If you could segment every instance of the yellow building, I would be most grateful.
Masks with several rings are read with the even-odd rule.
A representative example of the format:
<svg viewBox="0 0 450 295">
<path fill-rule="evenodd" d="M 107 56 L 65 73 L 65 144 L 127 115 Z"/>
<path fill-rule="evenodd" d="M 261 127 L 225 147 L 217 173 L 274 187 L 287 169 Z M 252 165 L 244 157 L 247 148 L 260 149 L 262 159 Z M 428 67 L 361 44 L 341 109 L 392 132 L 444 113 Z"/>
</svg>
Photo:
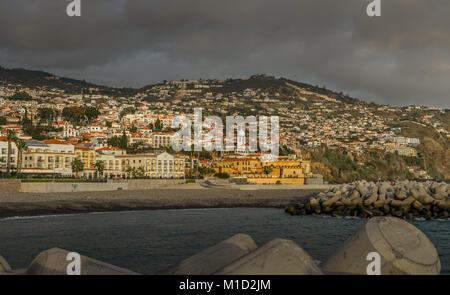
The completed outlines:
<svg viewBox="0 0 450 295">
<path fill-rule="evenodd" d="M 82 161 L 84 165 L 84 169 L 94 169 L 96 155 L 95 154 L 95 150 L 87 147 L 80 146 L 76 146 L 75 149 L 75 155 Z"/>
<path fill-rule="evenodd" d="M 218 162 L 214 168 L 217 173 L 226 173 L 230 175 L 230 177 L 246 177 L 249 183 L 266 184 L 274 184 L 278 183 L 285 184 L 305 184 L 307 177 L 312 176 L 310 162 L 301 159 L 294 159 L 287 157 L 279 157 L 277 160 L 273 161 L 264 162 L 256 158 L 229 158 Z"/>
</svg>

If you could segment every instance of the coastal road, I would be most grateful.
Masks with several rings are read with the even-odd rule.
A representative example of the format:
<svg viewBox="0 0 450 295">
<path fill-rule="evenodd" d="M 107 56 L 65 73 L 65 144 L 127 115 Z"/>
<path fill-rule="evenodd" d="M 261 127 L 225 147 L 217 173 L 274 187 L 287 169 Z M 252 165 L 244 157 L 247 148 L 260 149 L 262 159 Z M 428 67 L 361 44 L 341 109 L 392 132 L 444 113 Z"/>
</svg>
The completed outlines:
<svg viewBox="0 0 450 295">
<path fill-rule="evenodd" d="M 0 194 L 0 218 L 6 217 L 23 216 L 93 212 L 139 210 L 170 209 L 207 208 L 252 207 L 272 207 L 281 208 L 289 203 L 307 198 L 313 194 L 324 190 L 319 188 L 312 189 L 269 189 L 247 190 L 219 188 L 209 189 L 167 189 L 111 191 L 33 194 L 26 193 L 6 194 Z"/>
</svg>

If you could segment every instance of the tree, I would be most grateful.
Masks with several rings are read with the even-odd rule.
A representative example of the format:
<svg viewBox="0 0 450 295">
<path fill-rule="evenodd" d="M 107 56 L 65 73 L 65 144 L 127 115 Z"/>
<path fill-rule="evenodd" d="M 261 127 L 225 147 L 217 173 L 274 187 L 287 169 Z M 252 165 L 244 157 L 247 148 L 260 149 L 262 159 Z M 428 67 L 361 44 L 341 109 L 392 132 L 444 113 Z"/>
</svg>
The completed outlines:
<svg viewBox="0 0 450 295">
<path fill-rule="evenodd" d="M 7 123 L 7 119 L 5 117 L 1 116 L 0 117 L 0 125 L 6 125 Z"/>
<path fill-rule="evenodd" d="M 12 141 L 16 140 L 16 136 L 14 132 L 12 130 L 8 130 L 7 133 L 7 145 L 8 143 L 7 150 L 7 175 L 11 174 L 10 173 L 11 165 L 11 159 L 12 145 Z"/>
<path fill-rule="evenodd" d="M 163 125 L 159 118 L 158 118 L 154 125 L 153 131 L 157 132 L 161 132 L 163 129 Z"/>
<path fill-rule="evenodd" d="M 132 133 L 136 133 L 138 129 L 137 127 L 133 125 L 133 126 L 129 128 L 129 131 Z"/>
<path fill-rule="evenodd" d="M 70 106 L 72 107 L 65 107 L 62 112 L 62 115 L 66 120 L 74 122 L 78 122 L 82 120 L 85 116 L 85 111 L 84 107 Z"/>
<path fill-rule="evenodd" d="M 120 112 L 119 117 L 122 118 L 126 115 L 129 114 L 134 114 L 136 111 L 137 110 L 133 107 L 128 107 L 124 109 Z"/>
<path fill-rule="evenodd" d="M 125 149 L 128 147 L 128 140 L 125 130 L 123 130 L 121 141 L 120 148 Z"/>
<path fill-rule="evenodd" d="M 98 117 L 99 113 L 98 109 L 95 107 L 87 107 L 85 110 L 85 114 L 88 119 L 90 122 Z"/>
<path fill-rule="evenodd" d="M 48 122 L 53 120 L 55 116 L 56 115 L 54 110 L 52 108 L 44 107 L 38 109 L 38 116 L 40 119 L 45 121 Z"/>
<path fill-rule="evenodd" d="M 133 178 L 132 177 L 134 178 L 136 174 L 136 169 L 133 167 L 128 166 L 125 171 L 128 175 L 129 178 Z"/>
<path fill-rule="evenodd" d="M 26 92 L 24 91 L 20 91 L 8 97 L 9 100 L 19 100 L 28 101 L 32 100 L 32 97 Z"/>
<path fill-rule="evenodd" d="M 122 144 L 122 138 L 118 136 L 113 136 L 107 139 L 107 141 L 108 145 L 114 147 L 121 148 Z"/>
<path fill-rule="evenodd" d="M 207 167 L 200 167 L 199 166 L 198 171 L 201 176 L 206 176 L 215 174 L 215 170 L 213 168 Z"/>
<path fill-rule="evenodd" d="M 272 171 L 273 173 L 273 168 L 269 166 L 265 166 L 264 169 L 264 173 L 267 175 L 271 173 Z"/>
<path fill-rule="evenodd" d="M 230 178 L 230 175 L 227 173 L 225 173 L 221 172 L 223 173 L 218 173 L 214 174 L 214 177 L 217 177 L 222 179 L 226 179 Z"/>
<path fill-rule="evenodd" d="M 71 164 L 72 172 L 74 172 L 78 178 L 78 173 L 83 171 L 84 169 L 84 164 L 81 159 L 78 158 L 78 157 L 74 158 L 74 159 Z"/>
<path fill-rule="evenodd" d="M 104 161 L 98 160 L 97 160 L 94 165 L 94 168 L 98 169 L 97 170 L 97 177 L 102 176 L 103 172 L 105 168 L 105 164 Z"/>
<path fill-rule="evenodd" d="M 136 171 L 135 173 L 138 178 L 143 178 L 145 175 L 145 171 L 143 167 L 139 167 Z"/>
<path fill-rule="evenodd" d="M 22 164 L 22 157 L 23 151 L 27 151 L 28 149 L 28 147 L 24 139 L 16 138 L 15 141 L 16 146 L 18 150 L 17 165 L 17 176 L 20 176 L 21 172 Z"/>
<path fill-rule="evenodd" d="M 29 109 L 25 108 L 25 113 L 22 119 L 22 124 L 23 126 L 28 125 L 32 122 L 31 121 L 28 117 L 28 110 Z"/>
</svg>

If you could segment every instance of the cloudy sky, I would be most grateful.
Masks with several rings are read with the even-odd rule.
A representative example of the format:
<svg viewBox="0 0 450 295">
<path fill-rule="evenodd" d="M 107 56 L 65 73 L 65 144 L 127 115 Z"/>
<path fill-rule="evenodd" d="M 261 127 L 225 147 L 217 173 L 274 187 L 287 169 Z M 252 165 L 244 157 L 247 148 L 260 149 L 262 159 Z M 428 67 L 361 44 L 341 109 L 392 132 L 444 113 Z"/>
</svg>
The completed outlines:
<svg viewBox="0 0 450 295">
<path fill-rule="evenodd" d="M 263 73 L 321 85 L 378 103 L 405 105 L 417 104 L 450 108 L 450 0 L 382 0 L 382 16 L 370 18 L 365 14 L 369 0 L 122 0 L 82 0 L 82 16 L 69 18 L 66 14 L 67 0 L 0 0 L 0 65 L 8 67 L 20 67 L 43 70 L 62 75 L 112 86 L 126 86 L 139 87 L 164 80 L 211 78 L 244 78 L 257 73 Z"/>
</svg>

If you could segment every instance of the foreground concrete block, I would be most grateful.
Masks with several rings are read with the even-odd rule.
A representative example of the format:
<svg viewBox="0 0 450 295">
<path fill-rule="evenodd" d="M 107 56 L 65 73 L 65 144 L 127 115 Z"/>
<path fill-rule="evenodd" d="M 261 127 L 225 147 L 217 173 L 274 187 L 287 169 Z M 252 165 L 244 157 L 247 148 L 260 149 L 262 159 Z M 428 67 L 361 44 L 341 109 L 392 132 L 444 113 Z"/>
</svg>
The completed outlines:
<svg viewBox="0 0 450 295">
<path fill-rule="evenodd" d="M 305 275 L 322 274 L 322 272 L 311 257 L 293 241 L 281 239 L 276 239 L 267 243 L 261 247 L 218 271 L 216 274 L 229 275 Z"/>
<path fill-rule="evenodd" d="M 10 266 L 6 260 L 0 255 L 0 274 L 3 273 L 8 273 L 12 271 Z"/>
<path fill-rule="evenodd" d="M 322 270 L 327 273 L 336 273 L 367 274 L 367 267 L 371 261 L 367 261 L 367 255 L 371 252 L 376 252 L 380 254 L 381 260 L 381 275 L 408 274 L 439 274 L 441 267 L 437 251 L 431 241 L 418 229 L 412 225 L 401 219 L 393 217 L 376 217 L 370 219 L 362 228 L 326 261 L 321 266 Z"/>
<path fill-rule="evenodd" d="M 177 264 L 159 272 L 158 274 L 171 275 L 210 275 L 239 258 L 249 253 L 257 248 L 256 244 L 250 236 L 245 234 L 237 234 L 228 239 L 221 242 L 190 257 L 181 261 Z"/>
<path fill-rule="evenodd" d="M 69 251 L 57 248 L 53 248 L 42 252 L 32 261 L 26 272 L 27 275 L 67 275 L 67 266 L 72 261 L 66 261 Z M 137 275 L 137 273 L 112 265 L 84 256 L 81 256 L 81 275 Z"/>
</svg>

